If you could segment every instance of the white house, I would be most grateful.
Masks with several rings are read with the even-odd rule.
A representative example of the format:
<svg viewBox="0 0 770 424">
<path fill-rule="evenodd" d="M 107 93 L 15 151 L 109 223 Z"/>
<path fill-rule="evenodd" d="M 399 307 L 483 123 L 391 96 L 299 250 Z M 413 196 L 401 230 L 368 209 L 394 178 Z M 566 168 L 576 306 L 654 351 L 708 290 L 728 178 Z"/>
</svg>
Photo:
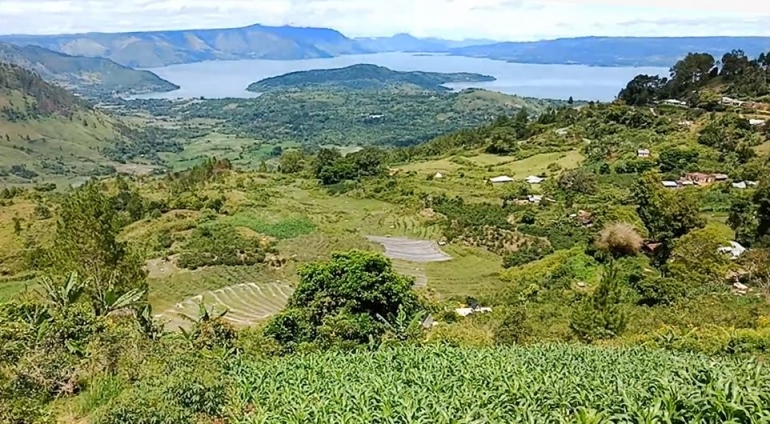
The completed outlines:
<svg viewBox="0 0 770 424">
<path fill-rule="evenodd" d="M 637 157 L 644 158 L 649 158 L 650 156 L 650 150 L 648 149 L 639 149 L 637 152 Z"/>
<path fill-rule="evenodd" d="M 722 253 L 731 255 L 732 259 L 737 259 L 745 253 L 747 249 L 735 241 L 731 241 L 729 246 L 720 247 L 718 250 Z"/>
<path fill-rule="evenodd" d="M 743 101 L 728 97 L 722 97 L 721 102 L 724 105 L 742 106 L 745 102 Z"/>
<path fill-rule="evenodd" d="M 747 187 L 747 183 L 745 182 L 739 182 L 735 183 L 732 183 L 732 187 L 738 189 L 746 189 Z"/>
<path fill-rule="evenodd" d="M 541 183 L 546 179 L 541 177 L 535 176 L 530 176 L 526 178 L 526 182 L 530 184 L 539 184 Z"/>
<path fill-rule="evenodd" d="M 499 177 L 494 177 L 489 180 L 492 183 L 507 183 L 512 182 L 515 180 L 514 179 L 508 176 L 497 176 Z"/>
<path fill-rule="evenodd" d="M 492 312 L 492 308 L 488 307 L 482 307 L 472 308 L 469 307 L 465 308 L 456 308 L 455 311 L 459 316 L 465 317 L 474 313 L 483 313 Z"/>
<path fill-rule="evenodd" d="M 434 176 L 434 179 L 439 179 L 443 178 L 443 175 L 442 174 L 437 172 Z"/>
<path fill-rule="evenodd" d="M 764 125 L 766 121 L 765 120 L 755 119 L 750 119 L 749 122 L 750 125 L 755 126 Z"/>
<path fill-rule="evenodd" d="M 676 188 L 678 187 L 678 183 L 675 181 L 662 181 L 663 186 L 667 188 Z"/>
<path fill-rule="evenodd" d="M 675 99 L 667 99 L 659 102 L 662 104 L 674 106 L 687 106 L 686 102 Z"/>
<path fill-rule="evenodd" d="M 538 204 L 542 201 L 543 197 L 542 195 L 529 195 L 528 198 L 529 203 Z"/>
</svg>

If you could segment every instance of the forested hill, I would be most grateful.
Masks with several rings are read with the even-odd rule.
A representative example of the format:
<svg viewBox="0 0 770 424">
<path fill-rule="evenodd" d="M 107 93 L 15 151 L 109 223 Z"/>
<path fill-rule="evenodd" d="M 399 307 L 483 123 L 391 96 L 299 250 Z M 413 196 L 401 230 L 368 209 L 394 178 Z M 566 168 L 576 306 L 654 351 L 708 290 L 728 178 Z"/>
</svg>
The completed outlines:
<svg viewBox="0 0 770 424">
<path fill-rule="evenodd" d="M 85 107 L 84 103 L 63 88 L 46 83 L 37 75 L 33 73 L 15 65 L 0 63 L 0 109 L 7 118 L 12 119 L 16 114 L 20 114 L 19 118 L 23 118 L 29 115 L 38 116 L 44 116 L 52 114 L 67 115 Z M 14 105 L 13 101 L 14 97 L 21 99 L 24 104 Z"/>
<path fill-rule="evenodd" d="M 77 56 L 72 56 L 36 46 L 28 46 L 22 47 L 5 43 L 0 43 L 0 62 L 6 62 L 29 69 L 39 74 L 46 80 L 71 89 L 85 95 L 91 95 L 95 96 L 114 93 L 125 94 L 135 94 L 164 91 L 172 91 L 180 87 L 161 78 L 149 71 L 132 69 L 114 62 L 108 59 Z"/>
<path fill-rule="evenodd" d="M 716 57 L 708 52 L 690 53 L 671 67 L 670 78 L 651 75 L 637 75 L 619 94 L 618 98 L 629 104 L 640 106 L 671 99 L 681 101 L 691 107 L 695 107 L 711 111 L 716 110 L 723 110 L 725 106 L 746 104 L 749 109 L 767 109 L 770 98 L 770 47 L 767 53 L 761 52 L 753 58 L 742 50 L 733 50 Z M 726 103 L 724 96 L 731 96 L 735 98 Z"/>
<path fill-rule="evenodd" d="M 443 84 L 453 82 L 471 82 L 494 81 L 492 76 L 470 73 L 441 73 L 412 71 L 414 72 L 401 72 L 392 70 L 385 67 L 367 64 L 361 64 L 342 68 L 304 71 L 294 72 L 279 76 L 265 79 L 252 84 L 248 87 L 248 91 L 263 92 L 280 89 L 297 88 L 303 89 L 312 88 L 332 88 L 366 90 L 378 90 L 394 88 L 412 88 L 431 91 L 450 91 Z"/>
</svg>

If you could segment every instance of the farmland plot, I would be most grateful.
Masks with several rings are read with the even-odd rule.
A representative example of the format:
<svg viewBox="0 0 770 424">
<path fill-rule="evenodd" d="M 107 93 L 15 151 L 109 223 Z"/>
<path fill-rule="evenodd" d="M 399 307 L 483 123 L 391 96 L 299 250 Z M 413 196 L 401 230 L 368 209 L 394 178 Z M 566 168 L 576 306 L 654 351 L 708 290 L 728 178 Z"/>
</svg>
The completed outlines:
<svg viewBox="0 0 770 424">
<path fill-rule="evenodd" d="M 205 292 L 199 295 L 189 298 L 158 315 L 157 318 L 166 323 L 166 329 L 171 330 L 176 330 L 181 327 L 188 328 L 191 323 L 183 318 L 183 314 L 195 319 L 198 314 L 201 300 L 208 309 L 213 308 L 217 312 L 228 311 L 224 319 L 238 327 L 249 326 L 266 319 L 283 309 L 294 290 L 292 286 L 279 282 L 272 283 L 245 283 Z"/>
</svg>

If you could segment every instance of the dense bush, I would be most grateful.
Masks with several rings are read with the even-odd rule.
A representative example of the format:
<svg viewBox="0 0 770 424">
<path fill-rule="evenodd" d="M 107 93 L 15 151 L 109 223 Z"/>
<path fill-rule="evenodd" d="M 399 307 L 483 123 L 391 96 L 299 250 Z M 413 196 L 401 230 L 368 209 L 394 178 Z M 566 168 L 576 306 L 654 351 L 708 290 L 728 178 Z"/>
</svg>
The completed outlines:
<svg viewBox="0 0 770 424">
<path fill-rule="evenodd" d="M 348 253 L 335 253 L 330 261 L 313 263 L 304 266 L 299 270 L 300 282 L 290 300 L 287 309 L 275 316 L 266 327 L 266 334 L 282 344 L 288 350 L 295 350 L 305 343 L 316 343 L 324 345 L 354 346 L 380 337 L 388 330 L 393 331 L 413 318 L 419 307 L 417 298 L 411 288 L 413 279 L 397 274 L 392 268 L 391 262 L 380 254 L 360 251 L 353 251 Z"/>
<path fill-rule="evenodd" d="M 179 266 L 186 268 L 193 269 L 205 266 L 220 265 L 229 265 L 233 266 L 258 264 L 263 262 L 269 247 L 262 245 L 260 239 L 253 239 L 242 236 L 233 226 L 225 224 L 207 224 L 195 229 L 186 244 L 182 247 L 183 251 L 179 259 Z"/>
</svg>

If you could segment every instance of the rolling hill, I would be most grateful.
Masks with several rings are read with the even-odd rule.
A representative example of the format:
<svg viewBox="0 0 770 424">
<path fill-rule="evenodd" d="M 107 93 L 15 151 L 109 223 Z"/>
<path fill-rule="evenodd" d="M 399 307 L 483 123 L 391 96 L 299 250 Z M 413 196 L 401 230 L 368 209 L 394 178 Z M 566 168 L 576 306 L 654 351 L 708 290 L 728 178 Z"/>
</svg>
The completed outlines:
<svg viewBox="0 0 770 424">
<path fill-rule="evenodd" d="M 32 45 L 22 47 L 12 44 L 0 43 L 0 62 L 10 63 L 36 72 L 47 81 L 55 83 L 84 95 L 95 96 L 114 93 L 123 94 L 139 94 L 144 93 L 176 90 L 180 87 L 161 78 L 149 71 L 132 69 L 108 59 L 77 56 L 73 56 Z"/>
<path fill-rule="evenodd" d="M 33 72 L 14 65 L 0 64 L 0 182 L 22 184 L 34 182 L 40 179 L 69 181 L 77 177 L 113 173 L 120 164 L 108 158 L 110 150 L 119 143 L 130 143 L 131 132 L 126 126 L 113 118 L 93 108 L 86 102 L 64 89 L 46 82 Z"/>
<path fill-rule="evenodd" d="M 268 78 L 251 84 L 247 90 L 254 92 L 262 92 L 285 89 L 332 88 L 362 90 L 377 90 L 397 88 L 408 88 L 431 91 L 451 91 L 441 84 L 453 82 L 471 82 L 494 81 L 495 77 L 471 73 L 442 73 L 413 71 L 409 72 L 394 71 L 385 67 L 367 64 L 361 64 L 342 68 L 292 72 L 284 75 Z"/>
<path fill-rule="evenodd" d="M 345 54 L 366 53 L 355 41 L 332 29 L 320 28 L 273 27 L 258 25 L 243 28 L 163 31 L 123 33 L 97 33 L 62 35 L 22 35 L 0 36 L 0 41 L 23 45 L 35 45 L 72 55 L 107 58 L 126 66 L 147 68 L 209 60 L 260 59 L 287 60 L 332 57 Z"/>
</svg>

